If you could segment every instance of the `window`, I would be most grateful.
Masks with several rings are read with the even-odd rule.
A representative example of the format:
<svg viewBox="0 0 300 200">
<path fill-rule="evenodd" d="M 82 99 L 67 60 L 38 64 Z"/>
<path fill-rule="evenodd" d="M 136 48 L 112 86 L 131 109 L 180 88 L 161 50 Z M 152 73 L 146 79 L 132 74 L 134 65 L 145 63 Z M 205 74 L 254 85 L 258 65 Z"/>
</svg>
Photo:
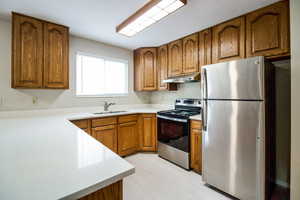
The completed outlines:
<svg viewBox="0 0 300 200">
<path fill-rule="evenodd" d="M 76 96 L 119 96 L 128 94 L 128 62 L 112 59 L 103 58 L 99 57 L 86 55 L 82 53 L 78 53 L 76 57 L 77 61 L 76 72 Z"/>
</svg>

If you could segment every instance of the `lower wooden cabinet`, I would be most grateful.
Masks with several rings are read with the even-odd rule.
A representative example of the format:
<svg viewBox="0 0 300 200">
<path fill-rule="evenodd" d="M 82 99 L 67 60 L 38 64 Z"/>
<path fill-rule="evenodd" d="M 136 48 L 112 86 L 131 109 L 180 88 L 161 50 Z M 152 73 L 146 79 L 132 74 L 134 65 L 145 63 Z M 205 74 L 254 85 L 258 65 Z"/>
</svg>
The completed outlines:
<svg viewBox="0 0 300 200">
<path fill-rule="evenodd" d="M 75 125 L 89 134 L 91 134 L 90 125 L 90 120 L 86 119 L 87 120 L 72 120 L 71 122 Z"/>
<path fill-rule="evenodd" d="M 191 143 L 191 156 L 190 165 L 193 170 L 199 173 L 202 173 L 202 136 L 201 125 L 201 121 L 192 120 L 191 123 L 190 139 Z"/>
<path fill-rule="evenodd" d="M 111 149 L 113 151 L 117 153 L 118 149 L 117 142 L 118 142 L 117 133 L 117 126 L 115 125 L 106 125 L 108 126 L 104 126 L 93 128 L 92 131 L 92 136 L 104 145 Z"/>
<path fill-rule="evenodd" d="M 139 118 L 139 138 L 140 150 L 143 151 L 157 151 L 157 140 L 156 121 L 156 115 L 154 114 L 141 114 Z"/>
<path fill-rule="evenodd" d="M 123 198 L 123 185 L 122 180 L 108 186 L 101 189 L 95 192 L 81 198 L 78 200 L 122 200 Z"/>
<path fill-rule="evenodd" d="M 137 121 L 133 121 L 131 122 L 123 123 L 118 125 L 118 153 L 120 156 L 124 156 L 132 154 L 137 152 L 138 150 L 138 126 Z"/>
</svg>

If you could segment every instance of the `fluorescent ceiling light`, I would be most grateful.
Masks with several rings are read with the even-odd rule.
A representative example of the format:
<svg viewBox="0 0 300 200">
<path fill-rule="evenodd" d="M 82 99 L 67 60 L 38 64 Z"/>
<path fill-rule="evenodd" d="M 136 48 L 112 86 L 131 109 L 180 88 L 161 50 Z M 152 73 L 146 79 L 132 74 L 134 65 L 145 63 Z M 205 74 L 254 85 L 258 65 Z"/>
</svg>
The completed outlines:
<svg viewBox="0 0 300 200">
<path fill-rule="evenodd" d="M 170 14 L 174 12 L 183 6 L 187 3 L 187 0 L 150 0 L 150 2 L 145 5 L 135 13 L 119 25 L 116 29 L 117 32 L 123 35 L 130 37 L 134 35 L 148 27 L 158 21 Z"/>
</svg>

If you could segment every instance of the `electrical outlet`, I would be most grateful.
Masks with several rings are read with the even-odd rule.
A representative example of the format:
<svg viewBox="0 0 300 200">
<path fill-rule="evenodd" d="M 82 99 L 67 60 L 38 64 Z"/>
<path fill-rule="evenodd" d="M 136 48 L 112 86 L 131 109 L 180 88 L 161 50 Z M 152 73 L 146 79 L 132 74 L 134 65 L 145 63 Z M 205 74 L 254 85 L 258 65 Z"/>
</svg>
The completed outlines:
<svg viewBox="0 0 300 200">
<path fill-rule="evenodd" d="M 37 104 L 38 102 L 38 97 L 34 96 L 32 98 L 32 102 L 33 104 Z"/>
</svg>

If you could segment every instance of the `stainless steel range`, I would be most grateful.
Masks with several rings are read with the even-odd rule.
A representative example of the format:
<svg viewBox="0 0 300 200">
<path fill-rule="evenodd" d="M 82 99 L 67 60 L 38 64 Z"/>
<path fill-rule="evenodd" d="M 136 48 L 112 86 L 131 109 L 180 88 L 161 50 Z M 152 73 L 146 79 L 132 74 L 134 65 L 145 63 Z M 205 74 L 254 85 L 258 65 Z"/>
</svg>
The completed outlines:
<svg viewBox="0 0 300 200">
<path fill-rule="evenodd" d="M 158 152 L 159 156 L 168 160 L 184 168 L 189 169 L 190 141 L 190 133 L 189 120 L 190 116 L 196 115 L 200 114 L 201 108 L 201 99 L 177 99 L 175 102 L 175 110 L 160 111 L 157 115 L 158 148 Z"/>
</svg>

